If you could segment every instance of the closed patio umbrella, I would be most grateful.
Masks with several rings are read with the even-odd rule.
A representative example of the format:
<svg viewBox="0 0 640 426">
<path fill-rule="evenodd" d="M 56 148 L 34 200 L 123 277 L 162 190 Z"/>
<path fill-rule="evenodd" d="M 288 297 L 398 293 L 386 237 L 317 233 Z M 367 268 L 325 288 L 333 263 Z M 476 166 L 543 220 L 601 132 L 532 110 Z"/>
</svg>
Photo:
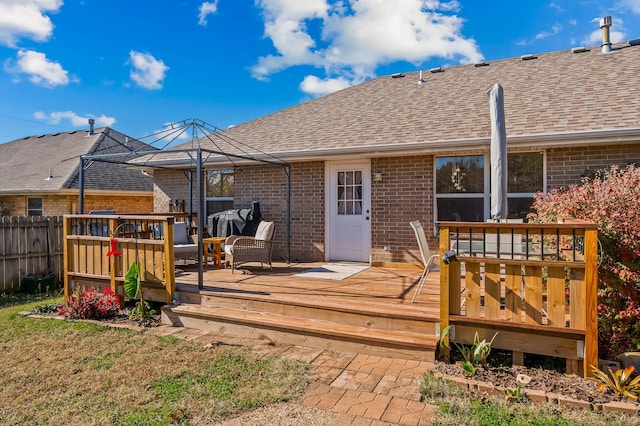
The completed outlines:
<svg viewBox="0 0 640 426">
<path fill-rule="evenodd" d="M 506 132 L 504 112 L 504 96 L 502 87 L 498 82 L 486 93 L 490 101 L 491 136 L 490 153 L 491 187 L 491 209 L 490 211 L 491 219 L 498 221 L 502 219 L 506 219 L 508 214 L 507 189 L 507 147 Z"/>
</svg>

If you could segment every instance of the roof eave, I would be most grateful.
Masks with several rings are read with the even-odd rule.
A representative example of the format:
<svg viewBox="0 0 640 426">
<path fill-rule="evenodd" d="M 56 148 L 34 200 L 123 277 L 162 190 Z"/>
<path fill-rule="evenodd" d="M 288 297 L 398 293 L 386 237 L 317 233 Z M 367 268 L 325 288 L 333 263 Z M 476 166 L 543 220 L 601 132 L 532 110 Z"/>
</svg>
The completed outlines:
<svg viewBox="0 0 640 426">
<path fill-rule="evenodd" d="M 284 161 L 290 162 L 313 161 L 320 161 L 351 157 L 368 158 L 424 154 L 439 154 L 462 151 L 487 151 L 490 146 L 490 137 L 483 138 L 416 142 L 370 146 L 355 146 L 340 148 L 277 152 L 270 154 Z M 632 129 L 608 129 L 596 131 L 507 136 L 508 147 L 518 149 L 537 149 L 560 148 L 608 143 L 640 143 L 640 128 Z M 192 168 L 191 160 L 179 159 L 168 160 L 146 163 L 147 167 L 151 168 L 155 166 Z M 241 165 L 245 166 L 256 163 L 248 161 L 237 160 L 232 163 L 225 157 L 211 157 L 206 163 L 207 166 L 215 166 L 226 167 L 234 165 Z M 256 155 L 256 158 L 268 158 L 268 155 Z"/>
</svg>

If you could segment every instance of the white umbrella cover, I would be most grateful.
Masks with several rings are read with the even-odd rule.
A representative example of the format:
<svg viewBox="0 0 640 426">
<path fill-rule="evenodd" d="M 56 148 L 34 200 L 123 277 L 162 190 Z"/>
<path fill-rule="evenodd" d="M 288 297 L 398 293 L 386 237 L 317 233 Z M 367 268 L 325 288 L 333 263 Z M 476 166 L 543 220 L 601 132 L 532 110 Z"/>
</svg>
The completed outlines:
<svg viewBox="0 0 640 426">
<path fill-rule="evenodd" d="M 496 220 L 506 219 L 508 214 L 507 189 L 508 176 L 507 173 L 507 146 L 506 131 L 504 111 L 504 98 L 502 86 L 497 82 L 487 93 L 490 101 L 491 134 L 490 155 L 491 181 L 491 219 Z"/>
</svg>

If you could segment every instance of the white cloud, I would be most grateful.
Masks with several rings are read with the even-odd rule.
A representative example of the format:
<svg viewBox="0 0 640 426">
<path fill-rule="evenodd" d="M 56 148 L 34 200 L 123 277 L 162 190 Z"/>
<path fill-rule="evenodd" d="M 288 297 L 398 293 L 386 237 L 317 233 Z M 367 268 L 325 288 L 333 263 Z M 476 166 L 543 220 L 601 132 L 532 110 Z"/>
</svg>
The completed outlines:
<svg viewBox="0 0 640 426">
<path fill-rule="evenodd" d="M 203 2 L 199 9 L 198 24 L 203 26 L 207 26 L 207 16 L 210 14 L 214 14 L 217 12 L 217 8 L 218 0 L 213 1 L 215 2 Z"/>
<path fill-rule="evenodd" d="M 535 37 L 536 40 L 540 40 L 548 37 L 556 35 L 562 30 L 562 26 L 560 24 L 556 24 L 552 26 L 552 30 L 550 31 L 543 31 L 537 34 Z"/>
<path fill-rule="evenodd" d="M 300 89 L 305 93 L 315 96 L 319 96 L 334 92 L 351 86 L 351 82 L 344 77 L 321 79 L 312 75 L 307 75 L 300 84 Z"/>
<path fill-rule="evenodd" d="M 130 76 L 135 83 L 141 87 L 152 90 L 161 89 L 166 75 L 166 71 L 169 69 L 162 60 L 155 59 L 151 54 L 132 51 L 130 53 L 130 62 L 134 68 L 130 71 Z"/>
<path fill-rule="evenodd" d="M 632 11 L 633 13 L 640 14 L 640 0 L 622 0 L 618 2 L 618 6 Z"/>
<path fill-rule="evenodd" d="M 257 0 L 258 5 L 264 10 L 265 36 L 271 40 L 277 53 L 261 57 L 252 69 L 254 78 L 265 80 L 272 74 L 292 66 L 311 65 L 324 69 L 326 77 L 313 79 L 307 76 L 300 86 L 309 93 L 325 93 L 324 88 L 343 88 L 345 83 L 353 84 L 372 76 L 379 65 L 396 61 L 407 61 L 417 65 L 435 56 L 464 63 L 477 62 L 483 58 L 474 40 L 462 36 L 463 19 L 454 14 L 460 9 L 459 1 L 415 0 L 360 0 L 356 1 L 326 0 Z"/>
<path fill-rule="evenodd" d="M 156 130 L 147 137 L 145 137 L 145 143 L 149 144 L 157 148 L 162 149 L 173 146 L 186 141 L 192 137 L 192 133 L 190 127 L 182 126 L 175 123 L 165 123 L 162 129 Z"/>
<path fill-rule="evenodd" d="M 70 81 L 68 71 L 64 70 L 60 63 L 48 60 L 44 53 L 28 50 L 19 50 L 14 65 L 9 60 L 5 62 L 5 71 L 14 74 L 26 74 L 31 82 L 35 84 L 50 88 L 61 85 L 67 85 Z M 77 81 L 74 77 L 73 81 Z"/>
<path fill-rule="evenodd" d="M 0 3 L 0 43 L 10 47 L 14 47 L 18 39 L 24 37 L 37 41 L 47 41 L 53 32 L 53 25 L 50 19 L 45 13 L 56 13 L 63 4 L 62 0 L 2 0 Z"/>
<path fill-rule="evenodd" d="M 108 127 L 113 125 L 117 120 L 113 117 L 108 117 L 103 114 L 99 116 L 88 114 L 85 116 L 81 116 L 71 111 L 64 111 L 52 112 L 48 114 L 40 111 L 34 113 L 34 119 L 45 121 L 51 124 L 58 124 L 63 120 L 68 120 L 73 127 L 84 127 L 88 125 L 88 119 L 91 118 L 95 119 L 95 123 L 97 127 Z"/>
</svg>

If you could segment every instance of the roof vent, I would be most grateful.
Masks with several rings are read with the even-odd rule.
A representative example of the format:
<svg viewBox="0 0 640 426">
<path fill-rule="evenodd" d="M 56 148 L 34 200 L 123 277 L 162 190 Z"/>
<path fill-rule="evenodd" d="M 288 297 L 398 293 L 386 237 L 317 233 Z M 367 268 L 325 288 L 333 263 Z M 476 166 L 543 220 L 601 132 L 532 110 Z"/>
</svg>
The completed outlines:
<svg viewBox="0 0 640 426">
<path fill-rule="evenodd" d="M 599 22 L 602 33 L 602 42 L 601 49 L 602 53 L 610 53 L 612 49 L 611 48 L 612 43 L 610 41 L 610 31 L 609 29 L 612 25 L 612 16 L 606 16 L 601 18 Z"/>
<path fill-rule="evenodd" d="M 489 63 L 488 63 L 484 61 L 480 61 L 482 62 L 475 63 L 474 66 L 476 67 L 480 67 L 489 66 Z"/>
<path fill-rule="evenodd" d="M 423 72 L 421 69 L 419 73 L 419 78 L 418 85 L 422 85 L 426 82 L 425 81 L 423 78 Z"/>
<path fill-rule="evenodd" d="M 41 135 L 37 136 L 37 138 L 41 138 L 47 135 L 43 134 Z"/>
<path fill-rule="evenodd" d="M 431 68 L 430 71 L 431 73 L 435 73 L 444 72 L 444 69 L 441 67 L 433 67 L 435 68 Z"/>
<path fill-rule="evenodd" d="M 75 134 L 76 132 L 76 130 L 74 130 L 67 133 L 69 134 L 72 135 L 70 134 Z"/>
<path fill-rule="evenodd" d="M 578 47 L 573 47 L 571 50 L 572 53 L 581 53 L 589 51 L 587 47 L 583 46 L 576 46 Z"/>
<path fill-rule="evenodd" d="M 49 172 L 48 176 L 45 180 L 49 181 L 53 179 L 52 170 L 51 166 L 50 168 L 49 166 Z"/>
<path fill-rule="evenodd" d="M 526 61 L 530 60 L 537 59 L 537 58 L 538 57 L 533 54 L 525 54 L 520 57 L 522 59 L 520 60 Z"/>
<path fill-rule="evenodd" d="M 402 73 L 395 73 L 390 76 L 393 78 L 400 78 L 404 77 L 404 74 Z"/>
<path fill-rule="evenodd" d="M 640 39 L 633 39 L 628 42 L 630 46 L 635 46 L 640 45 Z"/>
</svg>

